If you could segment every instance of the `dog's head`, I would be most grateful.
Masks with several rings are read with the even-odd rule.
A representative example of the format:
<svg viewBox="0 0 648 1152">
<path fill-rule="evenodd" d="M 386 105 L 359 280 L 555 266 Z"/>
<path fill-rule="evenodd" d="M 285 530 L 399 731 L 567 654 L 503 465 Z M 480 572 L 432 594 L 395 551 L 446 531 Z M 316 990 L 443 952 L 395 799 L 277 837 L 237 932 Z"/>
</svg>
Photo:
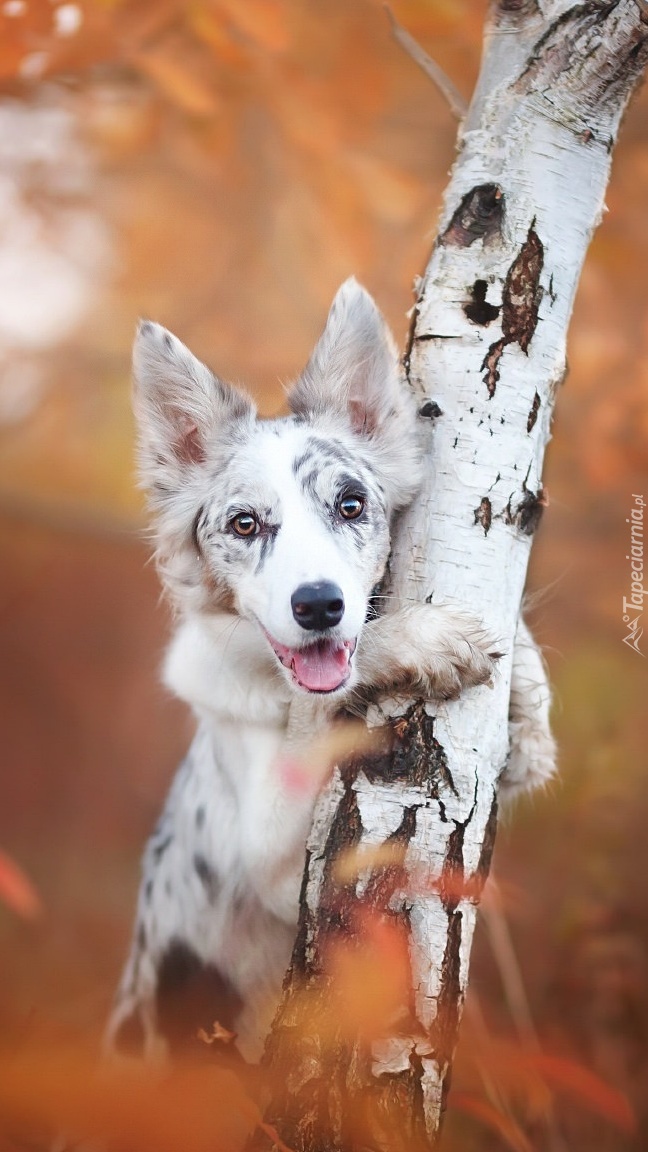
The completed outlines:
<svg viewBox="0 0 648 1152">
<path fill-rule="evenodd" d="M 140 325 L 134 351 L 135 405 L 140 437 L 139 469 L 156 517 L 158 556 L 163 577 L 180 611 L 231 611 L 257 623 L 293 686 L 312 692 L 333 692 L 352 683 L 352 656 L 364 622 L 372 589 L 383 575 L 390 548 L 390 526 L 393 513 L 411 500 L 419 482 L 419 461 L 413 401 L 402 382 L 393 340 L 371 296 L 352 279 L 338 290 L 323 333 L 304 372 L 288 394 L 291 416 L 270 421 L 258 420 L 250 397 L 219 380 L 164 328 L 146 321 Z"/>
</svg>

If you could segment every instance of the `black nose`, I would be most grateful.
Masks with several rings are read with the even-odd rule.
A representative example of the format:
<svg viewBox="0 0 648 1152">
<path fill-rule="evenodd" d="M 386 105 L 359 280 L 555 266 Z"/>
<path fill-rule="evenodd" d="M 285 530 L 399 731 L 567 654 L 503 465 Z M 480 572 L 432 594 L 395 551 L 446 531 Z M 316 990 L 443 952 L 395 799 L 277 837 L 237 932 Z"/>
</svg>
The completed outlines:
<svg viewBox="0 0 648 1152">
<path fill-rule="evenodd" d="M 339 623 L 344 613 L 344 601 L 341 589 L 334 583 L 326 581 L 302 584 L 296 589 L 291 598 L 291 605 L 294 618 L 301 627 L 307 630 L 322 630 L 333 627 Z"/>
</svg>

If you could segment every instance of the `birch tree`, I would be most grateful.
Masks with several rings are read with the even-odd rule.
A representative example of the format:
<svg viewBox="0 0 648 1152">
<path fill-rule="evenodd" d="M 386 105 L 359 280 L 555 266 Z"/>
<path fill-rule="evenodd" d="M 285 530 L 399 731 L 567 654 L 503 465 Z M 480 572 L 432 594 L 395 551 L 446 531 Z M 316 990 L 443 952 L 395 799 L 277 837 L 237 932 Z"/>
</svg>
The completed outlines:
<svg viewBox="0 0 648 1152">
<path fill-rule="evenodd" d="M 468 976 L 470 952 L 479 896 L 488 874 L 497 823 L 498 781 L 506 762 L 511 658 L 532 538 L 545 504 L 541 470 L 556 392 L 564 377 L 567 326 L 587 245 L 602 216 L 612 154 L 624 109 L 648 59 L 648 7 L 640 0 L 498 0 L 488 20 L 480 77 L 458 138 L 458 155 L 445 196 L 438 237 L 418 291 L 404 363 L 407 380 L 417 399 L 427 459 L 424 491 L 400 524 L 393 558 L 391 591 L 396 599 L 456 600 L 480 614 L 504 651 L 493 688 L 476 688 L 454 703 L 385 701 L 371 707 L 367 723 L 391 730 L 391 752 L 337 769 L 317 806 L 308 847 L 297 942 L 266 1055 L 276 1088 L 266 1117 L 294 1151 L 431 1148 L 437 1143 Z M 358 912 L 367 909 L 401 926 L 408 942 L 412 997 L 390 1033 L 372 1044 L 336 1032 L 334 991 L 322 956 L 332 938 L 353 934 Z M 403 864 L 389 857 L 350 880 L 340 880 L 335 865 L 344 851 L 366 845 L 400 846 Z M 329 1013 L 326 1041 L 313 1024 L 313 1004 Z"/>
</svg>

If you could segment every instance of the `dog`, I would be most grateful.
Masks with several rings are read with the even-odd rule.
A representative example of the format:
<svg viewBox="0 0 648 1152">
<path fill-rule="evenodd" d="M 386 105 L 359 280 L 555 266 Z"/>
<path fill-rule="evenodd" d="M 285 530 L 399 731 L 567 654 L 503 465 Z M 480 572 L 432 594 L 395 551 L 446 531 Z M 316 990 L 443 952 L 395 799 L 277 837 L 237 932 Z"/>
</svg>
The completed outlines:
<svg viewBox="0 0 648 1152">
<path fill-rule="evenodd" d="M 386 571 L 394 519 L 413 499 L 422 479 L 414 400 L 402 381 L 394 341 L 372 297 L 351 278 L 339 290 L 309 364 L 288 394 L 290 416 L 259 421 L 250 397 L 215 377 L 180 341 L 156 323 L 141 322 L 134 349 L 135 408 L 139 432 L 139 467 L 154 515 L 158 566 L 180 619 L 165 662 L 164 681 L 197 714 L 198 730 L 145 852 L 134 939 L 107 1033 L 110 1050 L 154 1056 L 181 1054 L 199 1025 L 235 1034 L 242 1058 L 257 1060 L 277 1001 L 295 936 L 302 871 L 315 794 L 289 788 L 280 767 L 337 713 L 364 695 L 399 690 L 445 699 L 490 680 L 497 659 L 493 643 L 477 618 L 457 607 L 414 603 L 377 615 L 372 598 Z M 549 690 L 538 649 L 521 621 L 514 659 L 511 721 L 512 749 L 505 784 L 515 792 L 550 778 L 555 766 L 549 722 Z"/>
</svg>

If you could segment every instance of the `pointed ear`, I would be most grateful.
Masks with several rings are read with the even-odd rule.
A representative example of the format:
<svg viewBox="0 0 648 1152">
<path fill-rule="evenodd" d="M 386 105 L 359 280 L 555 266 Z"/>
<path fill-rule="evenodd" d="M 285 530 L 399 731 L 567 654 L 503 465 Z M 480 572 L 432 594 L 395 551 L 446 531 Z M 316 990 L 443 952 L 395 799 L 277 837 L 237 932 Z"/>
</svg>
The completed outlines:
<svg viewBox="0 0 648 1152">
<path fill-rule="evenodd" d="M 414 400 L 401 375 L 397 351 L 388 327 L 370 294 L 352 277 L 342 285 L 335 297 L 324 330 L 302 375 L 287 397 L 292 412 L 313 421 L 333 415 L 370 446 L 374 465 L 382 478 L 391 509 L 404 506 L 412 497 L 420 482 L 421 456 L 418 441 Z"/>
<path fill-rule="evenodd" d="M 150 321 L 141 321 L 133 349 L 134 406 L 139 432 L 139 458 L 142 477 L 146 486 L 154 489 L 157 483 L 164 488 L 178 481 L 191 465 L 200 465 L 207 457 L 210 445 L 222 434 L 224 426 L 234 420 L 249 419 L 255 412 L 249 396 L 222 382 L 175 337 L 163 327 Z"/>
<path fill-rule="evenodd" d="M 372 296 L 351 277 L 338 290 L 329 313 L 324 330 L 302 375 L 287 399 L 292 411 L 299 415 L 316 416 L 331 410 L 347 418 L 353 430 L 370 436 L 379 429 L 393 407 L 395 398 L 401 390 L 397 351 L 391 334 Z"/>
</svg>

